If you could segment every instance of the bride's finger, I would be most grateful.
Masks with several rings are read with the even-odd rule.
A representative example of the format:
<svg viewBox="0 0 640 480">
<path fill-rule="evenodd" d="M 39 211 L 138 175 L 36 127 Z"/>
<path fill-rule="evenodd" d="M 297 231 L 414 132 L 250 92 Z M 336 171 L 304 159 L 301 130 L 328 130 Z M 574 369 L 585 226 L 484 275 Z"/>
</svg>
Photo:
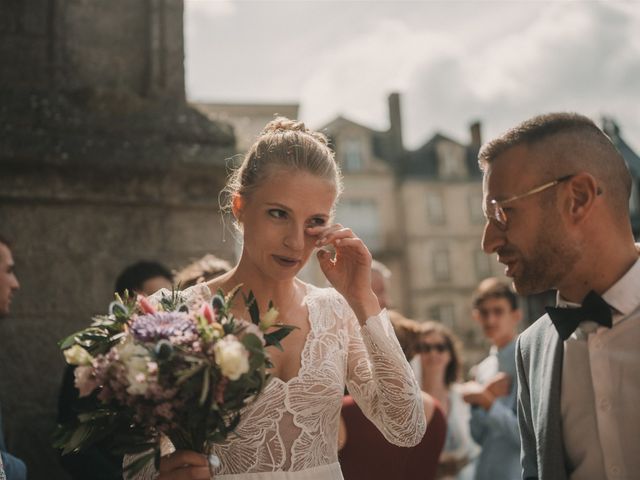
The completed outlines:
<svg viewBox="0 0 640 480">
<path fill-rule="evenodd" d="M 355 256 L 360 259 L 370 262 L 372 257 L 370 252 L 364 243 L 360 238 L 354 237 L 356 238 L 342 238 L 336 239 L 334 243 L 337 255 L 343 256 L 348 253 Z"/>
<path fill-rule="evenodd" d="M 322 236 L 316 243 L 319 246 L 326 245 L 331 243 L 335 243 L 336 240 L 341 239 L 352 238 L 356 238 L 354 232 L 349 228 L 342 228 L 342 229 L 331 232 Z"/>
<path fill-rule="evenodd" d="M 171 471 L 180 468 L 193 466 L 194 467 L 208 467 L 207 458 L 203 455 L 192 451 L 184 450 L 178 450 L 164 457 L 162 457 L 160 465 L 160 472 Z"/>
</svg>

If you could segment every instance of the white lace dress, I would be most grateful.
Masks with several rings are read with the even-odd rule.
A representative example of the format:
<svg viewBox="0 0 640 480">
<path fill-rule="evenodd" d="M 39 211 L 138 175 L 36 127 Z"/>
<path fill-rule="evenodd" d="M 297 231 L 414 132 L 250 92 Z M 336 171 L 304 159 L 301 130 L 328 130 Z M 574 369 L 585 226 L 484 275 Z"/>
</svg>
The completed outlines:
<svg viewBox="0 0 640 480">
<path fill-rule="evenodd" d="M 213 452 L 222 460 L 214 478 L 225 480 L 342 480 L 337 454 L 338 425 L 342 398 L 345 386 L 368 418 L 373 421 L 389 442 L 406 447 L 418 444 L 427 428 L 420 389 L 400 347 L 385 311 L 368 319 L 364 327 L 360 326 L 354 314 L 342 296 L 333 289 L 324 289 L 308 286 L 305 300 L 309 314 L 310 330 L 301 354 L 301 365 L 298 375 L 285 382 L 275 377 L 270 380 L 262 394 L 243 411 L 241 422 L 225 443 L 213 445 Z M 151 463 L 145 470 L 135 476 L 135 480 L 152 480 L 157 474 Z M 212 296 L 207 286 L 196 286 L 183 292 L 188 295 Z M 172 445 L 163 445 L 163 452 L 172 451 Z"/>
</svg>

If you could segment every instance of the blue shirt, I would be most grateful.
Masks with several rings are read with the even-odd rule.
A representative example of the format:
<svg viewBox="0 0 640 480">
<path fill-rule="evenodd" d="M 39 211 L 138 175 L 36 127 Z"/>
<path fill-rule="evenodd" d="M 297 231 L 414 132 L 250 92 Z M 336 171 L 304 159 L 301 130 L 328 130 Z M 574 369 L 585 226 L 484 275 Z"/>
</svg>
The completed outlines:
<svg viewBox="0 0 640 480">
<path fill-rule="evenodd" d="M 515 359 L 515 339 L 501 349 L 493 347 L 489 356 L 476 366 L 476 380 L 483 385 L 499 372 L 505 372 L 512 380 L 509 396 L 496 398 L 488 412 L 478 406 L 472 406 L 470 425 L 473 438 L 483 448 L 476 462 L 475 480 L 516 480 L 521 478 L 520 451 L 520 438 L 516 413 L 517 403 L 517 383 Z"/>
<path fill-rule="evenodd" d="M 0 454 L 4 470 L 4 474 L 7 480 L 26 480 L 27 476 L 27 471 L 26 466 L 23 461 L 6 452 L 6 448 L 3 434 L 1 410 L 0 412 Z"/>
</svg>

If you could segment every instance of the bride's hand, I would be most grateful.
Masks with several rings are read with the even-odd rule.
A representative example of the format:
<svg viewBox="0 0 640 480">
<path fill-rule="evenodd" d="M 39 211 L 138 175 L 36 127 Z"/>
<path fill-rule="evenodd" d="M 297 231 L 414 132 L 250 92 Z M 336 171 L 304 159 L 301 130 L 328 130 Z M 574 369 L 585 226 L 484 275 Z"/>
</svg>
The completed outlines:
<svg viewBox="0 0 640 480">
<path fill-rule="evenodd" d="M 380 309 L 378 301 L 371 288 L 371 254 L 361 239 L 354 234 L 351 229 L 336 224 L 327 227 L 321 226 L 308 228 L 306 233 L 317 236 L 316 245 L 319 249 L 318 258 L 321 269 L 329 281 L 338 292 L 342 294 L 356 314 L 360 323 L 364 324 L 368 318 L 379 313 Z M 330 244 L 334 246 L 336 254 L 334 259 L 328 251 L 321 248 Z"/>
<path fill-rule="evenodd" d="M 178 450 L 171 454 L 161 458 L 159 474 L 156 480 L 208 480 L 212 477 L 209 467 L 207 458 L 203 455 L 192 451 L 182 450 Z"/>
</svg>

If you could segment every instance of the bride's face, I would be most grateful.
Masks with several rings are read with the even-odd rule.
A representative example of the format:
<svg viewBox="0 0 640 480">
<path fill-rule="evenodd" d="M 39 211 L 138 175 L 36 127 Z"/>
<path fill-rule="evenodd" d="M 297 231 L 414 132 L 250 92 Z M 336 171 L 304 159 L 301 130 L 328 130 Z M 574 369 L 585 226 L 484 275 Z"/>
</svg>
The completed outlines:
<svg viewBox="0 0 640 480">
<path fill-rule="evenodd" d="M 332 182 L 304 171 L 296 171 L 280 169 L 268 176 L 266 180 L 246 197 L 239 198 L 234 204 L 234 213 L 243 227 L 243 259 L 248 261 L 265 275 L 276 280 L 291 278 L 297 274 L 307 261 L 315 246 L 316 237 L 306 233 L 308 227 L 328 224 L 336 195 L 336 189 Z"/>
</svg>

